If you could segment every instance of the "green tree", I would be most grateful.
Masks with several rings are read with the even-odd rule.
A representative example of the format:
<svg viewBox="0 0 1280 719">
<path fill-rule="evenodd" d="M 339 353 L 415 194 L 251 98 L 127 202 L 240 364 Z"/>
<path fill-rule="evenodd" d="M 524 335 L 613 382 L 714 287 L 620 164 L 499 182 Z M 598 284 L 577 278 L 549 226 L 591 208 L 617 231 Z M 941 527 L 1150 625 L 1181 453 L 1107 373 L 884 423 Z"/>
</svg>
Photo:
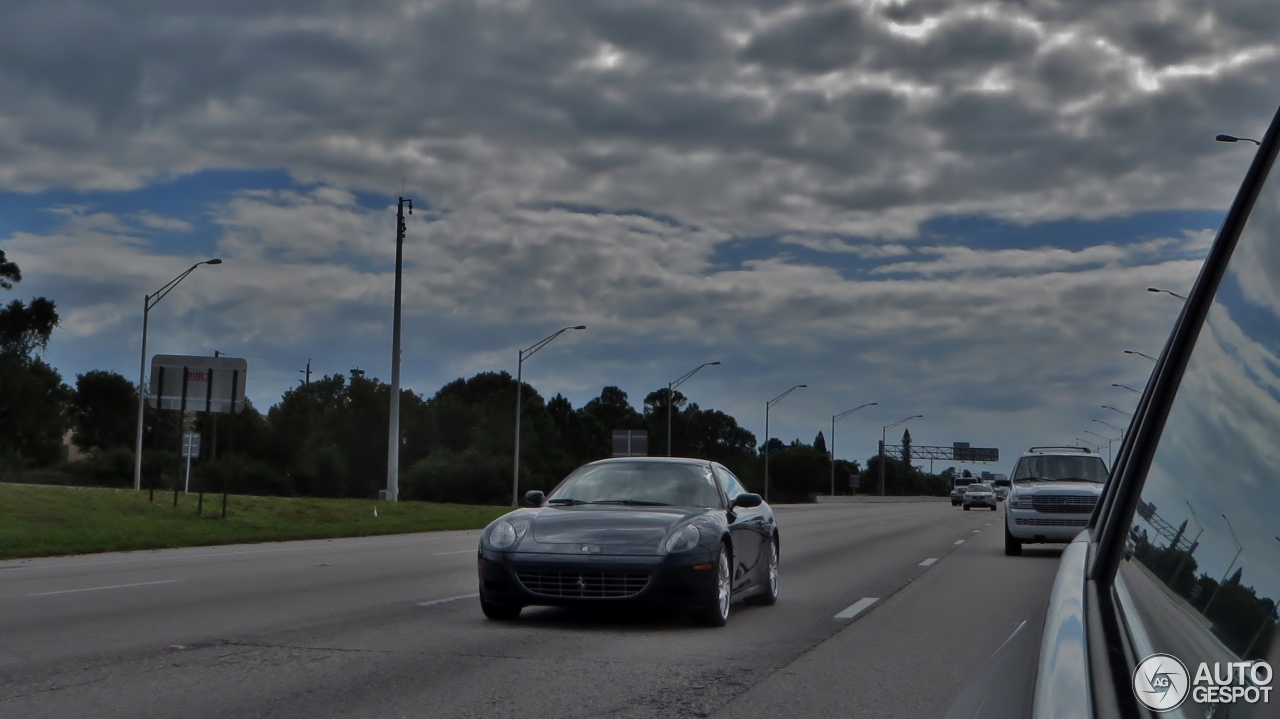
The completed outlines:
<svg viewBox="0 0 1280 719">
<path fill-rule="evenodd" d="M 911 452 L 912 444 L 912 440 L 909 429 L 905 429 L 903 435 L 902 440 L 901 459 L 904 464 L 910 467 L 912 463 L 912 456 Z"/>
<path fill-rule="evenodd" d="M 131 447 L 135 439 L 137 394 L 134 385 L 120 374 L 107 371 L 93 370 L 77 376 L 72 408 L 74 434 L 73 443 L 82 450 L 109 449 L 115 447 Z"/>
<path fill-rule="evenodd" d="M 823 433 L 819 431 L 812 446 L 819 451 L 824 452 L 828 452 L 827 445 Z"/>
<path fill-rule="evenodd" d="M 58 372 L 41 358 L 9 355 L 0 355 L 0 463 L 14 467 L 34 466 L 45 467 L 63 460 L 63 438 L 70 425 L 67 414 L 73 392 L 63 382 Z"/>
<path fill-rule="evenodd" d="M 71 393 L 56 370 L 34 354 L 45 348 L 59 321 L 55 303 L 47 298 L 37 297 L 27 304 L 15 299 L 0 309 L 0 463 L 20 467 L 29 464 L 46 467 L 62 459 L 62 437 L 70 426 L 68 415 Z M 21 270 L 0 251 L 0 288 L 9 290 L 22 279 Z"/>
</svg>

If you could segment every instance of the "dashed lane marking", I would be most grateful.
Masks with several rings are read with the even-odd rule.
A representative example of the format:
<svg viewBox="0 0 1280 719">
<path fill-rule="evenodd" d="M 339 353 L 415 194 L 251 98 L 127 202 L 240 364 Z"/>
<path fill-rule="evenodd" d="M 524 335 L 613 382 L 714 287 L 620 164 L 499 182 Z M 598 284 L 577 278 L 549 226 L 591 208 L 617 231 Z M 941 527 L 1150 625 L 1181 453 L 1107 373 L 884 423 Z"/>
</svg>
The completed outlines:
<svg viewBox="0 0 1280 719">
<path fill-rule="evenodd" d="M 927 567 L 931 566 L 939 560 L 936 558 L 928 558 L 921 562 L 920 562 L 918 566 Z"/>
<path fill-rule="evenodd" d="M 478 598 L 480 594 L 476 593 L 471 594 L 440 599 L 421 602 L 416 606 L 422 607 L 426 607 L 444 604 L 467 599 Z"/>
<path fill-rule="evenodd" d="M 880 600 L 877 598 L 863 598 L 853 604 L 835 616 L 836 619 L 847 620 L 853 620 L 863 613 L 873 605 Z"/>
<path fill-rule="evenodd" d="M 33 597 L 57 595 L 114 589 L 154 585 L 166 584 L 179 582 L 183 580 L 171 579 L 173 580 L 162 580 L 134 583 L 113 585 L 85 588 L 34 593 L 27 596 Z"/>
</svg>

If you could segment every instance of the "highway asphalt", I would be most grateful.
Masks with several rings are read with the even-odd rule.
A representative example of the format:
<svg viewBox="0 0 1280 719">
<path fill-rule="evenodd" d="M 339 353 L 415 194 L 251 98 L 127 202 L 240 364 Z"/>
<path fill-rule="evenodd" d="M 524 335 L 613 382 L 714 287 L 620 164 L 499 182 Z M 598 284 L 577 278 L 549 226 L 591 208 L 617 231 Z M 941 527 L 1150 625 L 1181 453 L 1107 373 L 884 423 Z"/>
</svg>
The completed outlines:
<svg viewBox="0 0 1280 719">
<path fill-rule="evenodd" d="M 943 500 L 776 506 L 781 536 L 781 597 L 774 607 L 735 606 L 727 628 L 700 628 L 681 618 L 529 607 L 515 623 L 487 621 L 477 605 L 474 531 L 127 553 L 0 562 L 0 717 L 308 717 L 518 717 L 526 719 L 585 717 L 940 717 L 971 673 L 1024 621 L 1038 634 L 1061 547 L 1028 547 L 1024 557 L 1003 556 L 1002 510 L 964 512 Z"/>
</svg>

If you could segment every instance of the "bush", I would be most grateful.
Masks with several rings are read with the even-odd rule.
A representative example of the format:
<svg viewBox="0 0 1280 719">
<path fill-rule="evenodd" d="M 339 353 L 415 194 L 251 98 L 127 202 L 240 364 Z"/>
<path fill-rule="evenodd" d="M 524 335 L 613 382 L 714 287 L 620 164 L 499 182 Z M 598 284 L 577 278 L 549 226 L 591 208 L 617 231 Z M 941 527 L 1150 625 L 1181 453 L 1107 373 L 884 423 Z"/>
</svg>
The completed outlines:
<svg viewBox="0 0 1280 719">
<path fill-rule="evenodd" d="M 88 485 L 110 487 L 132 487 L 135 464 L 134 450 L 126 447 L 118 446 L 105 449 L 94 449 L 81 459 L 66 463 L 68 472 Z"/>
<path fill-rule="evenodd" d="M 415 463 L 401 478 L 401 493 L 405 499 L 453 503 L 499 505 L 508 503 L 511 489 L 511 466 L 505 458 L 470 449 L 460 453 L 440 450 Z"/>
<path fill-rule="evenodd" d="M 266 496 L 294 496 L 293 487 L 289 478 L 268 463 L 236 454 L 231 454 L 219 458 L 202 466 L 198 475 L 200 484 L 197 484 L 196 470 L 193 466 L 193 490 L 202 486 L 205 492 L 221 493 L 225 482 L 229 492 L 235 494 Z"/>
</svg>

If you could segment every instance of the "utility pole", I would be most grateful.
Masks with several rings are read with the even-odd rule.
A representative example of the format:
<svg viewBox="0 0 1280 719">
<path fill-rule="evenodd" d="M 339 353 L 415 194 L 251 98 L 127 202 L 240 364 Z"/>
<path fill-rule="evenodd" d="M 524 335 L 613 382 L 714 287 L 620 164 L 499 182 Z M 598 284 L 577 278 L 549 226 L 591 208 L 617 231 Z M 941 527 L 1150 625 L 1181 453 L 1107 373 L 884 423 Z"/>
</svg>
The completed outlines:
<svg viewBox="0 0 1280 719">
<path fill-rule="evenodd" d="M 400 441 L 399 419 L 400 409 L 401 313 L 403 245 L 406 231 L 405 212 L 406 204 L 408 208 L 408 214 L 412 215 L 412 200 L 400 196 L 398 204 L 396 243 L 396 258 L 394 288 L 393 330 L 389 429 L 386 500 L 390 502 L 398 502 L 398 484 Z"/>
<path fill-rule="evenodd" d="M 216 460 L 217 454 L 217 425 L 218 413 L 213 411 L 212 416 L 212 433 L 210 453 L 210 461 Z M 218 351 L 214 351 L 215 359 L 223 355 Z M 209 382 L 213 382 L 211 378 Z M 234 404 L 234 397 L 232 401 Z"/>
<path fill-rule="evenodd" d="M 305 370 L 299 370 L 299 372 L 305 375 L 305 380 L 299 380 L 300 384 L 303 384 L 303 386 L 309 386 L 311 373 L 311 368 L 312 358 L 308 358 L 307 364 Z"/>
</svg>

